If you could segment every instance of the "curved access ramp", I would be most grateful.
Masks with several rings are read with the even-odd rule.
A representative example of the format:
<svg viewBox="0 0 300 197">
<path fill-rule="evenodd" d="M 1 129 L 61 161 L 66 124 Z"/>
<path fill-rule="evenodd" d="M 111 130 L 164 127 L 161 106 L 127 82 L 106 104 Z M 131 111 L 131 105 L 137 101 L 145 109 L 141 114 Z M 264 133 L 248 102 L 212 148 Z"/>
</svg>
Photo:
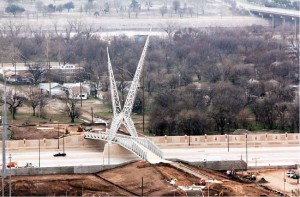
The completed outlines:
<svg viewBox="0 0 300 197">
<path fill-rule="evenodd" d="M 154 163 L 165 162 L 163 155 L 163 153 L 153 142 L 146 138 L 134 137 L 125 135 L 117 134 L 112 139 L 109 139 L 109 134 L 105 132 L 95 133 L 90 132 L 86 132 L 85 131 L 84 136 L 85 139 L 100 140 L 109 142 L 111 140 L 111 142 L 121 145 L 121 146 L 130 151 L 139 157 L 144 160 L 146 160 L 151 163 Z"/>
</svg>

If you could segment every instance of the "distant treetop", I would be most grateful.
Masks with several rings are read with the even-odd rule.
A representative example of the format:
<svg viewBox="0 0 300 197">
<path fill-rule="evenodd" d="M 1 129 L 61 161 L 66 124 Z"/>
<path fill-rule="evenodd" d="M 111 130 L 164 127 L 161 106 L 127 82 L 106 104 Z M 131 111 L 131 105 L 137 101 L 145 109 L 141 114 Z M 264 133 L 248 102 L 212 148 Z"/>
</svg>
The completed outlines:
<svg viewBox="0 0 300 197">
<path fill-rule="evenodd" d="M 25 9 L 24 8 L 17 5 L 11 5 L 5 8 L 5 12 L 10 13 L 11 13 L 15 16 L 17 13 L 21 13 L 25 11 Z"/>
</svg>

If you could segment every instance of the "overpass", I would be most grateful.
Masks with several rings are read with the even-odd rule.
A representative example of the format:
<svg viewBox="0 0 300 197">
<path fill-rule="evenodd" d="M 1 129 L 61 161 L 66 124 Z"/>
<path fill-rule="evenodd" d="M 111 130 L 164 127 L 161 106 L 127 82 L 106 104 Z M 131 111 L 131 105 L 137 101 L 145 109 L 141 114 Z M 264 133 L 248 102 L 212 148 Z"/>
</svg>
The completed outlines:
<svg viewBox="0 0 300 197">
<path fill-rule="evenodd" d="M 272 27 L 275 27 L 276 25 L 275 17 L 277 20 L 277 22 L 281 21 L 283 25 L 284 26 L 287 19 L 294 21 L 295 28 L 296 32 L 297 26 L 299 24 L 300 12 L 296 10 L 283 9 L 279 8 L 273 8 L 255 5 L 247 3 L 244 3 L 237 1 L 237 6 L 244 9 L 249 11 L 251 13 L 257 14 L 263 18 L 265 17 L 267 18 L 271 18 L 272 20 Z"/>
<path fill-rule="evenodd" d="M 146 138 L 136 137 L 125 135 L 120 134 L 116 134 L 114 138 L 110 141 L 109 134 L 110 133 L 105 132 L 97 133 L 87 132 L 84 134 L 84 138 L 87 139 L 100 140 L 115 143 L 120 145 L 124 148 L 130 151 L 140 158 L 144 160 L 146 160 L 150 163 L 155 163 L 164 162 L 163 152 L 156 146 L 153 142 Z M 110 146 L 110 144 L 107 145 Z"/>
</svg>

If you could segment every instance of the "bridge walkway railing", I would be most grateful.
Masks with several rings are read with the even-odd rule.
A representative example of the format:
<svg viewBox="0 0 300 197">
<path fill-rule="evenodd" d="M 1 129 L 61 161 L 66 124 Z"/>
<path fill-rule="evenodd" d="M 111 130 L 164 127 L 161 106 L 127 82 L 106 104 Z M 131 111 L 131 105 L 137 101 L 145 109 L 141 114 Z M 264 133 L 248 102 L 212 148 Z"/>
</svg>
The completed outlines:
<svg viewBox="0 0 300 197">
<path fill-rule="evenodd" d="M 148 160 L 147 156 L 147 152 L 149 151 L 161 159 L 163 159 L 163 154 L 161 150 L 152 142 L 149 139 L 145 138 L 141 138 L 124 135 L 118 134 L 117 134 L 112 138 L 112 142 L 114 142 L 119 144 L 130 151 L 134 153 L 142 159 L 144 160 Z M 104 132 L 95 133 L 89 132 L 84 133 L 84 138 L 89 139 L 101 140 L 105 141 L 109 141 L 109 134 Z M 140 147 L 139 145 L 140 145 L 146 148 L 146 149 Z"/>
</svg>

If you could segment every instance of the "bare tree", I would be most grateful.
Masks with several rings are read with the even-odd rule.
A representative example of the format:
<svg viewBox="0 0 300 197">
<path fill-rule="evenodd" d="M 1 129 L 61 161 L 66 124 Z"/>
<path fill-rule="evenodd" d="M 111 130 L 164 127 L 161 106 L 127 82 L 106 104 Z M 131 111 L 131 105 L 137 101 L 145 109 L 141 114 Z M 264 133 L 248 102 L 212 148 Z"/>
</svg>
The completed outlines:
<svg viewBox="0 0 300 197">
<path fill-rule="evenodd" d="M 277 119 L 275 108 L 276 102 L 277 102 L 277 98 L 274 96 L 269 96 L 264 98 L 263 98 L 256 101 L 254 105 L 252 106 L 252 110 L 256 117 L 259 122 L 263 123 L 265 128 L 267 127 L 269 129 L 274 129 L 275 127 L 275 123 Z"/>
<path fill-rule="evenodd" d="M 135 12 L 136 19 L 138 17 L 138 13 L 141 11 L 141 7 L 140 3 L 136 0 L 132 0 L 131 4 L 129 5 L 128 14 L 129 19 L 131 15 L 131 12 Z"/>
<path fill-rule="evenodd" d="M 223 135 L 226 127 L 228 128 L 233 126 L 232 125 L 236 124 L 236 114 L 237 114 L 244 108 L 246 101 L 244 93 L 243 95 L 243 90 L 239 88 L 234 86 L 227 82 L 218 82 L 212 89 L 212 96 L 210 114 L 211 116 L 214 120 L 216 124 L 218 132 L 219 130 L 222 136 Z"/>
<path fill-rule="evenodd" d="M 203 16 L 205 12 L 204 12 L 207 5 L 207 1 L 209 0 L 202 0 L 198 2 L 197 1 L 197 6 L 199 6 L 202 12 L 202 14 Z"/>
<path fill-rule="evenodd" d="M 47 72 L 47 68 L 43 65 L 39 64 L 28 64 L 26 65 L 28 68 L 28 70 L 32 75 L 34 82 L 34 84 L 37 84 L 40 79 L 42 78 L 43 74 L 45 74 Z"/>
<path fill-rule="evenodd" d="M 26 92 L 26 97 L 27 103 L 31 106 L 32 110 L 32 115 L 35 116 L 36 116 L 36 109 L 38 106 L 43 104 L 44 102 L 40 101 L 42 100 L 42 96 L 43 96 L 41 92 L 37 87 L 31 86 L 30 86 L 28 90 Z M 42 107 L 43 106 L 40 106 L 40 111 Z"/>
<path fill-rule="evenodd" d="M 22 97 L 11 91 L 10 90 L 7 94 L 6 102 L 8 105 L 9 110 L 12 114 L 13 119 L 15 120 L 16 119 L 16 115 L 18 108 L 22 106 L 25 99 Z"/>
<path fill-rule="evenodd" d="M 288 118 L 289 124 L 291 127 L 292 132 L 299 132 L 299 108 L 300 110 L 299 105 L 299 96 L 297 96 L 295 100 L 295 103 L 291 103 L 293 104 L 289 105 L 288 110 Z"/>
<path fill-rule="evenodd" d="M 82 31 L 81 34 L 84 35 L 87 40 L 90 40 L 88 39 L 92 38 L 93 34 L 96 32 L 100 31 L 101 27 L 97 27 L 93 24 L 86 24 L 82 27 Z"/>
<path fill-rule="evenodd" d="M 69 20 L 67 21 L 69 25 L 69 28 L 68 28 L 71 33 L 74 29 L 74 31 L 78 36 L 80 33 L 81 31 L 82 33 L 83 25 L 84 24 L 82 20 L 76 19 L 71 19 L 73 20 Z"/>
<path fill-rule="evenodd" d="M 281 103 L 276 103 L 274 108 L 276 113 L 277 113 L 278 121 L 279 119 L 279 124 L 278 124 L 280 129 L 283 130 L 285 129 L 287 114 L 288 107 L 287 103 L 283 103 L 285 102 Z"/>
<path fill-rule="evenodd" d="M 167 6 L 163 6 L 159 8 L 160 13 L 163 18 L 165 14 L 167 14 L 168 11 Z"/>
<path fill-rule="evenodd" d="M 44 11 L 44 5 L 42 1 L 37 1 L 35 6 L 37 11 L 42 12 Z"/>
<path fill-rule="evenodd" d="M 294 58 L 295 58 L 297 62 L 299 62 L 300 52 L 300 45 L 298 36 L 294 35 L 289 38 L 289 42 L 291 46 L 290 50 L 293 55 L 294 53 Z"/>
<path fill-rule="evenodd" d="M 64 98 L 62 99 L 64 100 L 66 105 L 65 110 L 67 114 L 70 118 L 71 119 L 71 123 L 73 123 L 75 122 L 75 118 L 78 118 L 80 115 L 80 108 L 78 106 L 79 101 L 76 97 L 75 93 L 71 91 L 67 91 Z"/>
<path fill-rule="evenodd" d="M 22 32 L 23 26 L 23 24 L 21 23 L 10 20 L 9 21 L 5 23 L 6 28 L 7 27 L 9 35 L 14 38 L 18 37 L 18 35 Z"/>
<path fill-rule="evenodd" d="M 169 42 L 171 43 L 174 35 L 175 33 L 179 28 L 178 24 L 177 23 L 172 21 L 169 21 L 167 22 L 161 27 L 163 31 L 165 31 L 167 34 Z"/>
<path fill-rule="evenodd" d="M 172 4 L 174 12 L 175 12 L 176 15 L 178 11 L 179 11 L 180 7 L 180 1 L 178 0 L 173 0 Z"/>
</svg>

